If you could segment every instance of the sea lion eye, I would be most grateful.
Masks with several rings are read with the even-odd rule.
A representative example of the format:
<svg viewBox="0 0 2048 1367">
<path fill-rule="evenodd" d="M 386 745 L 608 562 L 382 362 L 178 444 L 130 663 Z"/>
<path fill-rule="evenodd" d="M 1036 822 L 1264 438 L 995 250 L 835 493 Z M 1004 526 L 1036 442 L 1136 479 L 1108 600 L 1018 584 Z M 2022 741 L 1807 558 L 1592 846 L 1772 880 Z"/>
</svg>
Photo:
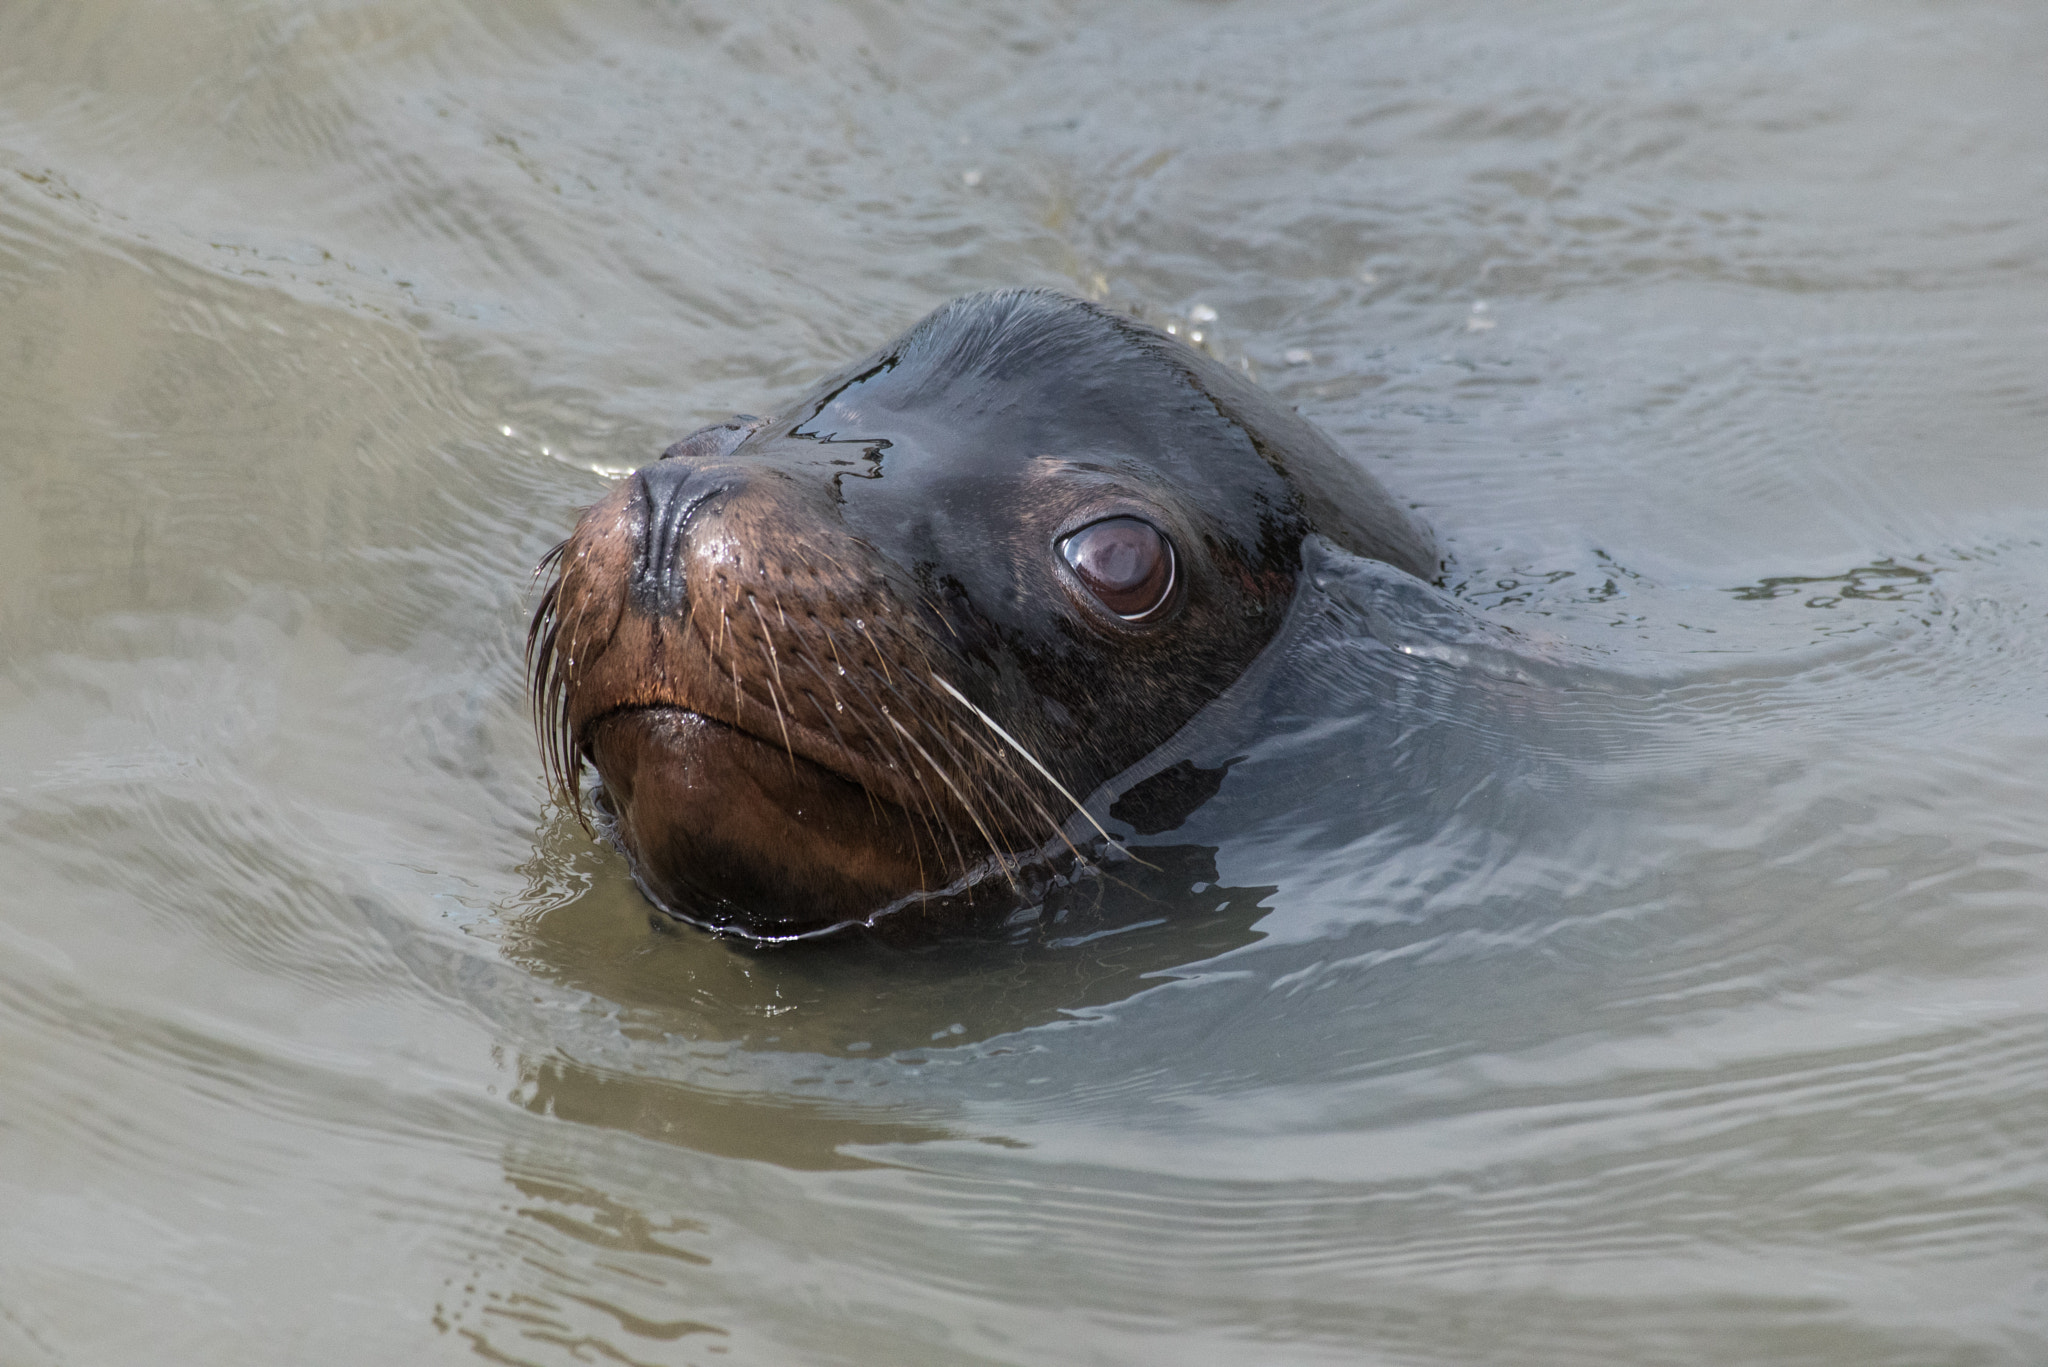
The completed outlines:
<svg viewBox="0 0 2048 1367">
<path fill-rule="evenodd" d="M 1166 601 L 1175 580 L 1175 556 L 1170 542 L 1153 526 L 1132 516 L 1112 517 L 1081 528 L 1060 542 L 1060 553 L 1086 588 L 1108 609 L 1125 620 L 1138 621 L 1152 614 Z"/>
</svg>

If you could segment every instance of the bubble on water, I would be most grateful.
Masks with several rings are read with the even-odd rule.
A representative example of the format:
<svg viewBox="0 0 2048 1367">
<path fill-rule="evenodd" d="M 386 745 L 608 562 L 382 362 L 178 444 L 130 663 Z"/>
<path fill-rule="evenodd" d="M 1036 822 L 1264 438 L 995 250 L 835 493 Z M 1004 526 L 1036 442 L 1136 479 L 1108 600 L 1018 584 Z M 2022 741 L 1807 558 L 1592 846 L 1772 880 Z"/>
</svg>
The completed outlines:
<svg viewBox="0 0 2048 1367">
<path fill-rule="evenodd" d="M 1289 366 L 1298 366 L 1311 364 L 1315 359 L 1314 353 L 1310 349 L 1303 347 L 1288 348 L 1283 354 L 1283 361 Z"/>
<path fill-rule="evenodd" d="M 1192 323 L 1212 323 L 1217 321 L 1219 315 L 1215 309 L 1207 305 L 1196 305 L 1190 309 L 1188 317 Z"/>
<path fill-rule="evenodd" d="M 963 184 L 969 188 L 977 187 L 982 183 L 983 173 L 981 169 L 976 168 L 963 171 L 961 177 Z"/>
</svg>

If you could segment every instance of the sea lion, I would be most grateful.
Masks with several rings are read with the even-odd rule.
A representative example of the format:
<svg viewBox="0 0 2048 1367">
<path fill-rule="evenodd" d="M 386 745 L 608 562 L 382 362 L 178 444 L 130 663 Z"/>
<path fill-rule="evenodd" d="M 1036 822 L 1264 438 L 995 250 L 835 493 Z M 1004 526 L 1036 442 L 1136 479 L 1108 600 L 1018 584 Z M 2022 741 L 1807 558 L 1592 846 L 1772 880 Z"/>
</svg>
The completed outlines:
<svg viewBox="0 0 2048 1367">
<path fill-rule="evenodd" d="M 1224 365 L 1149 326 L 1053 291 L 1004 289 L 947 303 L 877 352 L 826 379 L 776 419 L 740 418 L 687 436 L 589 510 L 542 565 L 553 573 L 528 634 L 532 694 L 551 776 L 578 811 L 581 766 L 595 766 L 612 832 L 648 899 L 677 918 L 763 942 L 811 937 L 917 905 L 954 907 L 1011 895 L 1021 869 L 1077 847 L 1078 801 L 1155 750 L 1242 673 L 1273 637 L 1295 590 L 1304 536 L 1313 530 L 1353 552 L 1432 579 L 1440 567 L 1428 532 L 1318 430 Z"/>
</svg>

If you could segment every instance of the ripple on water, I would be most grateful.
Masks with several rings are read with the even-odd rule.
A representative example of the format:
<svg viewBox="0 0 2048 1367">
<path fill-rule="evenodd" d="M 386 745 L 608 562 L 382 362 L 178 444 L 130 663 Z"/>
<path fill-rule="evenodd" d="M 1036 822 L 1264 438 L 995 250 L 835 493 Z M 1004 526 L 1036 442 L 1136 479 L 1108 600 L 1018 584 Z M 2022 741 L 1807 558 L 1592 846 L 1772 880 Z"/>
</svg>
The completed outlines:
<svg viewBox="0 0 2048 1367">
<path fill-rule="evenodd" d="M 0 1055 L 0 1358 L 50 1362 L 503 1356 L 517 1361 L 1995 1363 L 2041 1361 L 2044 810 L 2042 547 L 2043 28 L 2024 6 L 1546 7 L 1179 7 L 364 3 L 237 7 L 67 1 L 0 10 Z M 771 406 L 954 292 L 1021 281 L 1065 285 L 1188 327 L 1340 436 L 1436 525 L 1452 555 L 1448 598 L 1335 576 L 1296 663 L 1249 732 L 1205 737 L 1229 772 L 1214 806 L 1011 935 L 946 947 L 771 956 L 651 928 L 620 861 L 543 803 L 516 665 L 526 570 L 603 482 L 697 422 Z"/>
</svg>

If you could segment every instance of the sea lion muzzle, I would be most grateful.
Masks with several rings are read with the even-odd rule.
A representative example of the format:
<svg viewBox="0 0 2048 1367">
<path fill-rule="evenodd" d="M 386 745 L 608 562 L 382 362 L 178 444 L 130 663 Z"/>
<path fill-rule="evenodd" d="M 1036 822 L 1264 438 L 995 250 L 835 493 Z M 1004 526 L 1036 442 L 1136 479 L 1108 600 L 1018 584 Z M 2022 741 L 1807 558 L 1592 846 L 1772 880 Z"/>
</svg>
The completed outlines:
<svg viewBox="0 0 2048 1367">
<path fill-rule="evenodd" d="M 553 573 L 528 637 L 534 698 L 551 775 L 580 811 L 579 770 L 594 765 L 613 833 L 650 900 L 680 918 L 765 941 L 818 934 L 945 894 L 949 908 L 1009 897 L 1023 866 L 1077 846 L 1076 801 L 1159 746 L 1242 672 L 1270 639 L 1294 590 L 1302 538 L 1311 528 L 1425 576 L 1436 569 L 1426 534 L 1309 425 L 1209 359 L 1133 321 L 1046 291 L 1005 291 L 956 301 L 772 419 L 738 419 L 688 436 L 591 508 L 543 566 Z"/>
</svg>

